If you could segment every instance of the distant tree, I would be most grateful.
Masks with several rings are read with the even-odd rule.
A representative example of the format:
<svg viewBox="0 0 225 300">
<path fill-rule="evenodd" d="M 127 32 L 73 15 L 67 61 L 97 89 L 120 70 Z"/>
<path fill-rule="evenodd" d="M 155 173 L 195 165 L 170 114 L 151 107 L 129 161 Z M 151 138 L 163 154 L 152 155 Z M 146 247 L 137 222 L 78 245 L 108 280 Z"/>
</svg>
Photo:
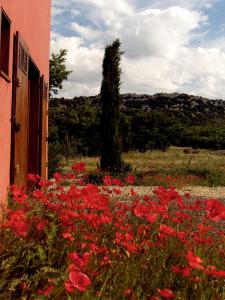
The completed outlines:
<svg viewBox="0 0 225 300">
<path fill-rule="evenodd" d="M 50 59 L 49 66 L 49 87 L 50 99 L 53 95 L 53 94 L 57 95 L 60 89 L 61 90 L 62 88 L 62 83 L 63 81 L 68 79 L 68 77 L 72 72 L 71 70 L 67 70 L 66 63 L 65 65 L 66 60 L 67 50 L 65 49 L 61 49 L 58 54 L 52 54 Z"/>
<path fill-rule="evenodd" d="M 62 88 L 62 82 L 68 79 L 69 74 L 73 72 L 68 70 L 65 63 L 66 61 L 67 49 L 61 49 L 58 54 L 52 54 L 49 63 L 49 96 L 51 99 L 54 94 L 57 95 Z M 52 174 L 58 169 L 59 163 L 62 158 L 62 151 L 63 147 L 60 143 L 60 140 L 58 134 L 58 127 L 54 124 L 52 124 L 52 119 L 51 114 L 52 110 L 50 105 L 49 130 L 49 140 L 48 163 L 48 174 L 51 179 Z M 66 137 L 69 135 L 67 133 Z"/>
<path fill-rule="evenodd" d="M 122 160 L 121 155 L 121 144 L 119 132 L 120 112 L 120 105 L 121 101 L 120 94 L 120 78 L 121 72 L 120 65 L 121 55 L 124 53 L 120 51 L 121 42 L 117 38 L 111 45 L 107 45 L 105 49 L 105 54 L 103 62 L 103 71 L 102 73 L 103 77 L 101 89 L 101 102 L 102 106 L 101 125 L 101 153 L 100 166 L 102 170 L 107 170 L 111 172 L 119 172 L 124 171 L 125 164 Z"/>
</svg>

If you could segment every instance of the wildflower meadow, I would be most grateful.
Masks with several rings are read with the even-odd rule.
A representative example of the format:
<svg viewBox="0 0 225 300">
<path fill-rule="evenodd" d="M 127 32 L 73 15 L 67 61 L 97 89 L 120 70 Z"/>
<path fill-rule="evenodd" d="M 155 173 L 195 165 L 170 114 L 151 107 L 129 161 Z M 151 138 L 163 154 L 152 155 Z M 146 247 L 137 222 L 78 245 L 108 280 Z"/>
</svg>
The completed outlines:
<svg viewBox="0 0 225 300">
<path fill-rule="evenodd" d="M 55 173 L 54 180 L 45 180 L 36 175 L 28 174 L 29 186 L 28 194 L 21 187 L 11 186 L 8 206 L 3 213 L 0 230 L 0 299 L 110 299 L 114 300 L 127 299 L 157 300 L 161 299 L 202 300 L 225 300 L 225 203 L 216 199 L 194 199 L 187 193 L 182 198 L 173 186 L 168 189 L 161 187 L 156 188 L 153 196 L 145 195 L 139 196 L 134 189 L 135 177 L 127 174 L 123 180 L 107 175 L 103 178 L 102 186 L 88 183 L 84 163 L 75 163 L 67 174 Z M 124 196 L 122 192 L 124 185 L 130 185 L 130 195 Z"/>
</svg>

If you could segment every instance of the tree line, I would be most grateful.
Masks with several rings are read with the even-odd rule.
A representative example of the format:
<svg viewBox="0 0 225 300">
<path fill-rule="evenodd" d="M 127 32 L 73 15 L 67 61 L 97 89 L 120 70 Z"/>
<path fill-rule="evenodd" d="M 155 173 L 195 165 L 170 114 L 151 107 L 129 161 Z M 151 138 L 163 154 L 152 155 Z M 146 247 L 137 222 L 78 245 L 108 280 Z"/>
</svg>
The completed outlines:
<svg viewBox="0 0 225 300">
<path fill-rule="evenodd" d="M 123 152 L 133 150 L 142 151 L 158 149 L 164 151 L 171 145 L 180 146 L 186 146 L 195 148 L 216 149 L 225 149 L 225 124 L 221 124 L 221 127 L 215 126 L 211 123 L 193 124 L 187 119 L 169 114 L 161 111 L 144 112 L 146 111 L 128 112 L 121 112 L 119 123 L 119 130 L 121 134 L 121 146 Z M 55 99 L 50 101 L 49 118 L 49 141 L 50 147 L 58 149 L 58 153 L 66 157 L 73 157 L 79 155 L 86 155 L 91 156 L 100 155 L 101 136 L 100 132 L 101 106 L 94 106 L 90 98 L 82 103 L 72 100 Z"/>
</svg>

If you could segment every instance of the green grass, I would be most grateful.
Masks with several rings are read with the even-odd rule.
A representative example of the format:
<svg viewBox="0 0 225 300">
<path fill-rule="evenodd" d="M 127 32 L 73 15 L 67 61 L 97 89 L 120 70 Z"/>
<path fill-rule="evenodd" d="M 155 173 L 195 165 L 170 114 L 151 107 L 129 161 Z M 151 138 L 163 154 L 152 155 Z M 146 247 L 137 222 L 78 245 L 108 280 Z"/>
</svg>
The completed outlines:
<svg viewBox="0 0 225 300">
<path fill-rule="evenodd" d="M 171 147 L 166 152 L 158 151 L 148 151 L 144 153 L 136 152 L 123 153 L 123 159 L 128 163 L 132 165 L 133 170 L 132 172 L 137 178 L 136 184 L 149 186 L 152 185 L 162 185 L 167 186 L 174 185 L 178 187 L 201 185 L 204 186 L 225 186 L 225 155 L 221 152 L 213 152 L 209 150 L 199 150 L 199 153 L 194 154 L 192 153 L 184 153 L 185 148 Z M 78 157 L 67 161 L 63 161 L 62 164 L 63 169 L 65 168 L 75 161 L 83 161 L 86 163 L 88 172 L 95 173 L 96 169 L 99 164 L 99 157 Z"/>
</svg>

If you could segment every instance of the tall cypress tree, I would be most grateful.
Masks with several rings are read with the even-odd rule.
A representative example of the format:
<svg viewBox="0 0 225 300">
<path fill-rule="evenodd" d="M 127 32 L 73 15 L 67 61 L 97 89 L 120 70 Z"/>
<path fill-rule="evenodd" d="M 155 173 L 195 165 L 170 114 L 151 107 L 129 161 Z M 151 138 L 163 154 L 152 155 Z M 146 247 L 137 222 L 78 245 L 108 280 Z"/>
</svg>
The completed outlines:
<svg viewBox="0 0 225 300">
<path fill-rule="evenodd" d="M 124 53 L 120 51 L 121 44 L 119 39 L 116 39 L 111 45 L 107 45 L 105 49 L 105 54 L 103 62 L 103 71 L 102 73 L 103 77 L 101 89 L 101 102 L 102 106 L 101 125 L 101 138 L 102 142 L 101 149 L 101 155 L 100 166 L 103 171 L 110 171 L 111 173 L 116 172 L 116 173 L 121 172 L 124 166 L 121 156 L 121 146 L 119 132 L 120 108 L 121 99 L 120 98 L 120 78 L 121 72 L 120 65 L 121 55 Z"/>
</svg>

